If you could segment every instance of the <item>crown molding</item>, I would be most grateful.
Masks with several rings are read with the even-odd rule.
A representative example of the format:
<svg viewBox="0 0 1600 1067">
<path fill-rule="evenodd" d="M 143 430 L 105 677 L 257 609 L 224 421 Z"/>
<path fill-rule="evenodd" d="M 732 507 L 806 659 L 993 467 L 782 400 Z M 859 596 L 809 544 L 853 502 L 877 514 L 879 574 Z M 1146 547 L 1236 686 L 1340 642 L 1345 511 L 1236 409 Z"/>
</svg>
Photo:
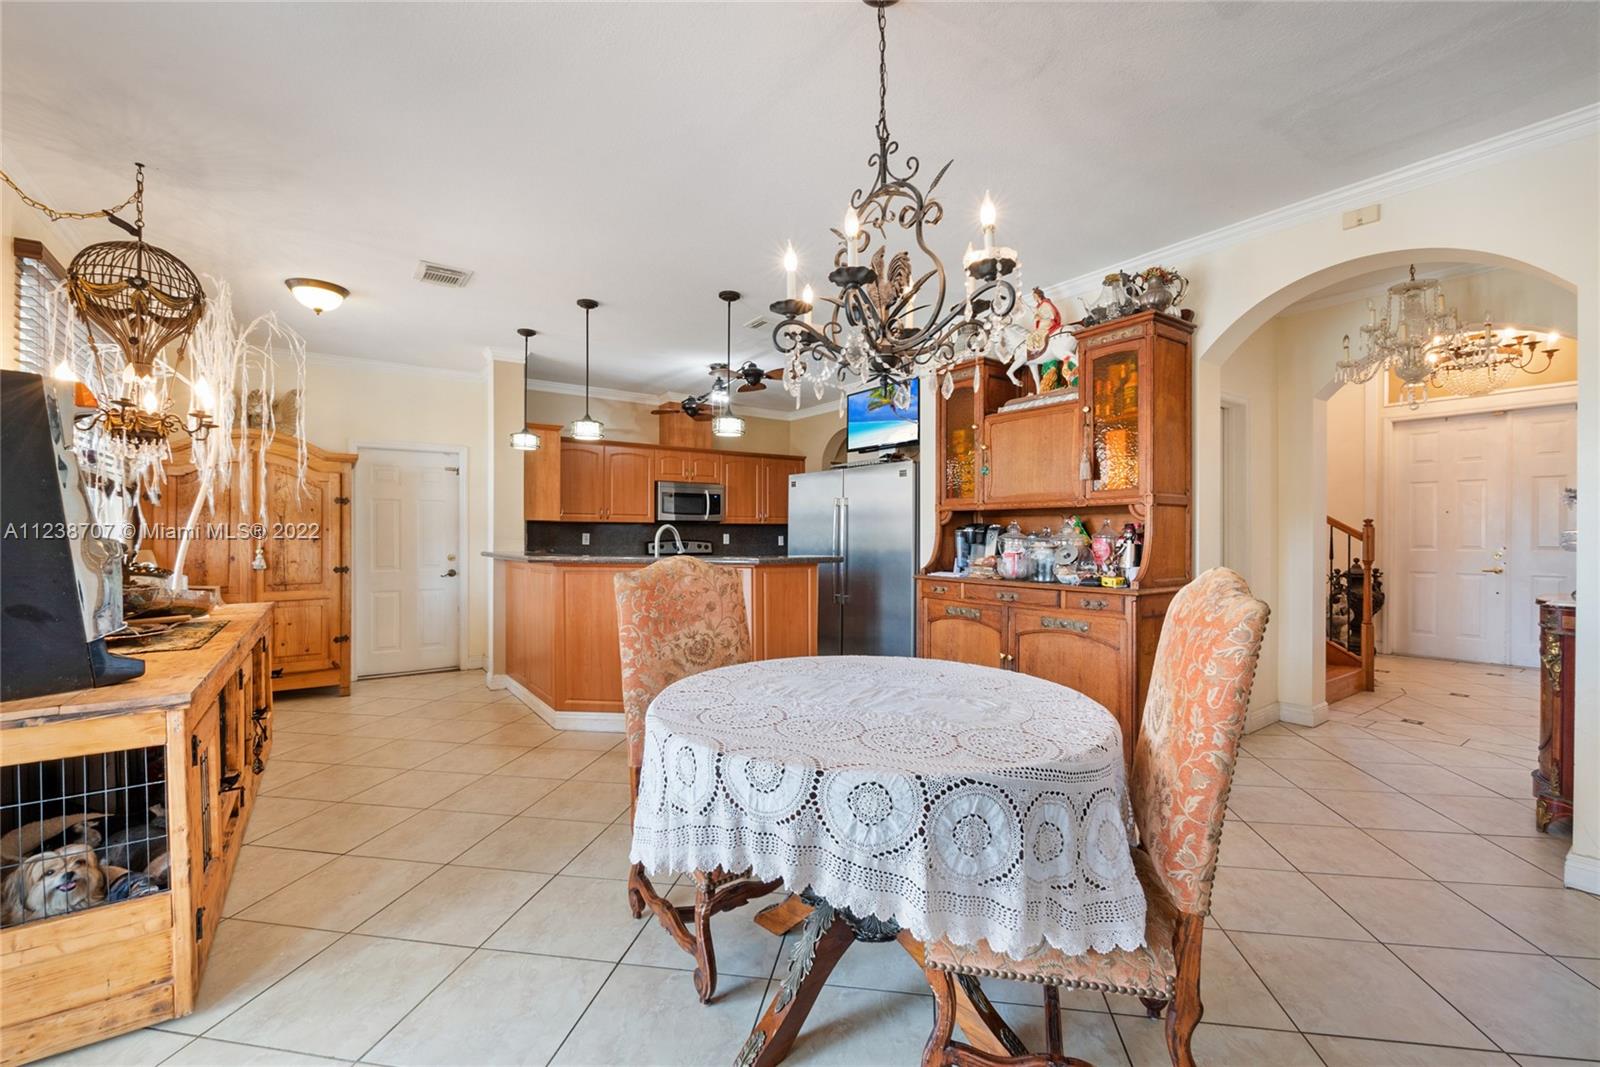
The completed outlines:
<svg viewBox="0 0 1600 1067">
<path fill-rule="evenodd" d="M 437 379 L 483 383 L 487 378 L 487 367 L 482 370 L 465 370 L 321 353 L 307 352 L 305 358 L 307 365 L 319 365 L 388 374 L 401 373 Z"/>
<path fill-rule="evenodd" d="M 1075 297 L 1094 293 L 1103 283 L 1104 277 L 1129 263 L 1143 264 L 1180 262 L 1305 222 L 1385 199 L 1536 150 L 1594 135 L 1600 128 L 1600 101 L 1572 111 L 1280 207 L 1271 211 L 1139 254 L 1043 287 L 1050 297 Z"/>
</svg>

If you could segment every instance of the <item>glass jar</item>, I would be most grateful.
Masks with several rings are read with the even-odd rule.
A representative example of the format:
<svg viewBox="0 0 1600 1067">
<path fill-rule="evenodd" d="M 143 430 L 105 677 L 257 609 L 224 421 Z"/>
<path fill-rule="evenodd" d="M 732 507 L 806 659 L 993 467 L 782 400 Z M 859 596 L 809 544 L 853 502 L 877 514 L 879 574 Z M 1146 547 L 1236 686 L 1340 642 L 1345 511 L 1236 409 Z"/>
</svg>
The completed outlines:
<svg viewBox="0 0 1600 1067">
<path fill-rule="evenodd" d="M 1055 582 L 1055 561 L 1058 548 L 1058 542 L 1047 529 L 1036 536 L 1030 551 L 1032 563 L 1032 580 L 1040 582 Z"/>
<path fill-rule="evenodd" d="M 1000 578 L 1010 580 L 1024 580 L 1031 576 L 1031 561 L 1027 536 L 1023 534 L 1018 524 L 1014 520 L 1000 536 L 996 570 Z"/>
</svg>

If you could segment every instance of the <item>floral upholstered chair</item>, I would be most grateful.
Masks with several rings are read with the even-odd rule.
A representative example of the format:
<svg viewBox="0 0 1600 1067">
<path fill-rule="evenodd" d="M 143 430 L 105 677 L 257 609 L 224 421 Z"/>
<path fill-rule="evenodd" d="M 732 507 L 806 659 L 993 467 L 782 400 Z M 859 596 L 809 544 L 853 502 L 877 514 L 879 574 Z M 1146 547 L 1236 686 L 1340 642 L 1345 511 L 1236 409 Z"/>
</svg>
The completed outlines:
<svg viewBox="0 0 1600 1067">
<path fill-rule="evenodd" d="M 924 1065 L 992 1063 L 1050 1065 L 1072 1063 L 1062 1053 L 1058 988 L 1081 988 L 1138 996 L 1154 1018 L 1166 1009 L 1166 1042 L 1173 1065 L 1193 1067 L 1190 1039 L 1203 1011 L 1200 996 L 1201 937 L 1210 901 L 1224 814 L 1268 612 L 1237 574 L 1219 567 L 1203 574 L 1173 597 L 1162 629 L 1134 755 L 1130 794 L 1141 843 L 1134 851 L 1135 866 L 1148 900 L 1145 947 L 1069 956 L 1047 946 L 1023 959 L 943 942 L 927 945 L 925 964 L 937 1001 L 936 1023 L 924 1054 Z M 1050 1049 L 1047 1055 L 997 1059 L 952 1041 L 954 977 L 962 973 L 1044 983 Z"/>
<path fill-rule="evenodd" d="M 750 661 L 752 647 L 739 572 L 682 556 L 656 562 L 639 571 L 616 574 L 615 583 L 625 725 L 632 804 L 637 795 L 644 750 L 646 711 L 656 695 L 672 683 L 699 672 Z M 647 906 L 679 946 L 695 958 L 694 984 L 701 1001 L 709 1001 L 715 992 L 716 972 L 709 922 L 713 914 L 735 908 L 776 888 L 779 883 L 754 881 L 744 872 L 731 875 L 720 870 L 693 872 L 697 898 L 693 906 L 672 905 L 654 889 L 641 864 L 634 863 L 629 871 L 628 894 L 632 914 L 639 919 Z"/>
</svg>

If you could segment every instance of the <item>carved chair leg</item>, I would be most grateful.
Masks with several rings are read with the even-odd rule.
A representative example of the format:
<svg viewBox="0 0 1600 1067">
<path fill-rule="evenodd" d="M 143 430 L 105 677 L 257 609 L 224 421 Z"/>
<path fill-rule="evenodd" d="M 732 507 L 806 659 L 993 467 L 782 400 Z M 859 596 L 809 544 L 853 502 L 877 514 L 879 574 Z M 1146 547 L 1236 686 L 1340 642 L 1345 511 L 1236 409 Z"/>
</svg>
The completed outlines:
<svg viewBox="0 0 1600 1067">
<path fill-rule="evenodd" d="M 1044 1007 L 1046 1015 L 1046 1028 L 1048 1052 L 1053 1055 L 1060 1056 L 1064 1054 L 1059 987 L 1047 983 L 1044 988 Z"/>
<path fill-rule="evenodd" d="M 1157 998 L 1141 997 L 1139 998 L 1146 1009 L 1147 1015 L 1150 1019 L 1159 1019 L 1167 1005 L 1167 1001 Z"/>
<path fill-rule="evenodd" d="M 954 1062 L 952 1044 L 956 1010 L 954 981 L 951 973 L 931 968 L 925 968 L 925 975 L 934 997 L 935 1007 L 935 1017 L 933 1029 L 926 1043 L 921 1060 L 921 1067 L 947 1067 Z"/>
<path fill-rule="evenodd" d="M 1193 1032 L 1203 1016 L 1203 1006 L 1200 993 L 1200 970 L 1203 924 L 1203 915 L 1187 915 L 1180 921 L 1174 939 L 1177 972 L 1173 999 L 1168 1008 L 1165 1031 L 1169 1056 L 1174 1067 L 1196 1067 L 1190 1044 Z"/>
</svg>

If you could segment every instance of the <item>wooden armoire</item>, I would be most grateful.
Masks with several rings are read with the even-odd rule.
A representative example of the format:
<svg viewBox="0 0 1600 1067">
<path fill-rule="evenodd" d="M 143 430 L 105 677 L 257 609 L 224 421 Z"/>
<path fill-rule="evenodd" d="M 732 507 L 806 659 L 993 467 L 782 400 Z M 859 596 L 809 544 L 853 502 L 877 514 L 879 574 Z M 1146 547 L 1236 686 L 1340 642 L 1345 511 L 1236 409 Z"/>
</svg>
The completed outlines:
<svg viewBox="0 0 1600 1067">
<path fill-rule="evenodd" d="M 347 696 L 351 678 L 351 493 L 355 454 L 330 452 L 309 444 L 303 489 L 296 476 L 298 439 L 279 433 L 269 445 L 262 462 L 252 447 L 243 466 L 231 470 L 230 485 L 216 492 L 213 508 L 197 520 L 183 568 L 191 586 L 217 586 L 225 603 L 273 602 L 272 691 L 336 686 Z M 172 534 L 188 520 L 197 488 L 197 475 L 186 447 L 175 446 L 159 502 L 145 505 L 144 520 L 151 533 L 144 542 L 163 567 L 172 566 L 178 541 Z M 249 513 L 239 510 L 248 484 Z"/>
</svg>

